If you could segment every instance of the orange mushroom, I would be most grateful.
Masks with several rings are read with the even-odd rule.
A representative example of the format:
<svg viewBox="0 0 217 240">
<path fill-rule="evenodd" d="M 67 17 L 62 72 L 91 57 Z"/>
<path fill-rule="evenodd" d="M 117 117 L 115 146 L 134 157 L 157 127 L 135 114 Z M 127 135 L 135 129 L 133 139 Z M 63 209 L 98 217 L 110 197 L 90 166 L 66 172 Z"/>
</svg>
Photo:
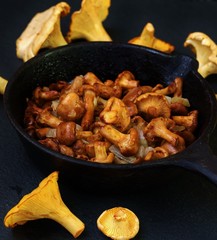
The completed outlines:
<svg viewBox="0 0 217 240">
<path fill-rule="evenodd" d="M 159 39 L 155 37 L 155 29 L 152 23 L 147 23 L 144 27 L 142 32 L 141 35 L 130 40 L 129 39 L 129 43 L 133 44 L 140 45 L 156 49 L 163 52 L 170 53 L 174 51 L 175 47 L 171 44 Z"/>
<path fill-rule="evenodd" d="M 52 48 L 68 44 L 62 34 L 60 24 L 60 18 L 69 14 L 70 10 L 70 6 L 65 2 L 61 2 L 56 5 L 44 11 L 45 12 L 38 13 L 33 17 L 31 21 L 16 42 L 16 49 L 17 57 L 26 61 L 33 57 L 38 53 L 40 49 L 45 48 Z"/>
<path fill-rule="evenodd" d="M 47 218 L 55 221 L 62 225 L 65 228 L 76 238 L 84 231 L 85 226 L 83 222 L 77 217 L 72 213 L 62 200 L 57 182 L 59 173 L 55 171 L 47 177 L 40 182 L 39 186 L 30 193 L 24 196 L 17 205 L 12 208 L 6 215 L 4 219 L 4 226 L 13 228 L 18 225 L 24 225 L 27 221 Z"/>
<path fill-rule="evenodd" d="M 103 111 L 100 114 L 100 120 L 107 124 L 110 124 L 116 127 L 119 131 L 124 132 L 128 127 L 130 123 L 130 115 L 128 110 L 126 106 L 121 99 L 115 98 L 116 97 L 111 97 L 107 102 L 105 107 Z"/>
<path fill-rule="evenodd" d="M 124 207 L 116 207 L 106 210 L 98 217 L 97 222 L 97 226 L 100 231 L 108 237 L 115 240 L 127 240 L 131 239 L 135 237 L 139 231 L 139 224 L 140 226 L 139 220 L 135 213 L 129 209 Z"/>
<path fill-rule="evenodd" d="M 179 148 L 179 151 L 183 150 L 185 147 L 185 143 L 184 139 L 180 136 L 176 134 L 169 130 L 171 129 L 175 126 L 175 122 L 172 119 L 168 118 L 159 117 L 151 120 L 149 124 L 145 127 L 144 132 L 145 138 L 146 136 L 147 141 L 154 142 L 155 140 L 155 138 L 159 138 L 168 142 L 173 146 Z"/>
<path fill-rule="evenodd" d="M 107 32 L 103 26 L 102 22 L 107 18 L 108 14 L 108 10 L 110 6 L 110 0 L 83 0 L 81 4 L 81 8 L 79 11 L 75 11 L 72 15 L 71 17 L 71 21 L 69 31 L 67 34 L 67 41 L 70 42 L 73 40 L 78 39 L 85 39 L 89 41 L 112 41 L 112 40 Z"/>
<path fill-rule="evenodd" d="M 165 117 L 169 118 L 171 114 L 171 111 L 169 103 L 166 97 L 163 95 L 155 93 L 145 93 L 136 98 L 135 102 L 137 106 L 139 112 L 143 114 L 146 121 L 147 120 L 151 120 L 152 118 L 161 117 Z"/>
<path fill-rule="evenodd" d="M 136 154 L 139 148 L 139 137 L 138 132 L 135 128 L 131 128 L 129 131 L 129 133 L 125 134 L 120 132 L 116 129 L 110 125 L 106 125 L 102 127 L 101 126 L 100 132 L 102 136 L 115 145 L 119 148 L 121 153 L 126 156 L 131 156 Z"/>
</svg>

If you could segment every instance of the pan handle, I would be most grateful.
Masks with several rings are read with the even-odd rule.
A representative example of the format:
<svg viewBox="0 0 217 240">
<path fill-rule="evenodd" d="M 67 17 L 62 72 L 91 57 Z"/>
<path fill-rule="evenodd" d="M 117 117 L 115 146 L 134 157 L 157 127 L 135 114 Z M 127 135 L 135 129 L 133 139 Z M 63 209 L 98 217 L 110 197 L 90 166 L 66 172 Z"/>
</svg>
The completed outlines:
<svg viewBox="0 0 217 240">
<path fill-rule="evenodd" d="M 217 185 L 217 157 L 213 152 L 207 141 L 203 139 L 202 139 L 191 146 L 190 145 L 188 151 L 183 151 L 183 153 L 179 159 L 173 163 L 177 166 L 194 171 L 195 171 L 203 175 L 216 185 Z"/>
</svg>

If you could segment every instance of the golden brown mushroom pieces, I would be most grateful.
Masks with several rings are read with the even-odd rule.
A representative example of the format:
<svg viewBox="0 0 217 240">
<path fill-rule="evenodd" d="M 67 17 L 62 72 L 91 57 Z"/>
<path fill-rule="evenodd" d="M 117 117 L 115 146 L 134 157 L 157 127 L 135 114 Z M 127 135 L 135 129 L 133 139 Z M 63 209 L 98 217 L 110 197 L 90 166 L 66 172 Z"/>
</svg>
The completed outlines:
<svg viewBox="0 0 217 240">
<path fill-rule="evenodd" d="M 61 120 L 57 117 L 52 114 L 48 109 L 42 109 L 44 110 L 40 111 L 36 118 L 36 121 L 43 126 L 44 124 L 44 126 L 48 126 L 52 128 L 55 128 L 63 121 Z"/>
<path fill-rule="evenodd" d="M 131 239 L 135 237 L 139 231 L 139 220 L 135 213 L 130 210 L 130 209 L 123 207 L 116 207 L 106 210 L 98 217 L 97 222 L 97 226 L 100 231 L 101 231 L 108 237 L 115 240 L 127 240 Z"/>
<path fill-rule="evenodd" d="M 83 102 L 76 93 L 72 92 L 69 92 L 69 93 L 61 97 L 59 103 L 57 107 L 57 113 L 63 120 L 68 121 L 74 121 L 81 118 L 83 115 L 85 111 L 84 103 Z"/>
<path fill-rule="evenodd" d="M 114 154 L 110 152 L 109 154 L 107 151 L 107 145 L 109 145 L 105 142 L 99 141 L 95 141 L 93 144 L 95 156 L 93 158 L 92 157 L 90 161 L 101 163 L 112 163 L 114 159 Z"/>
<path fill-rule="evenodd" d="M 162 147 L 155 147 L 154 149 L 148 152 L 144 158 L 145 161 L 154 160 L 156 160 L 167 157 L 168 155 L 169 157 L 169 152 L 165 149 Z"/>
<path fill-rule="evenodd" d="M 134 128 L 132 128 L 130 129 L 128 134 L 125 134 L 120 132 L 116 129 L 110 125 L 106 125 L 102 127 L 101 126 L 100 132 L 102 136 L 115 145 L 119 148 L 121 153 L 125 156 L 131 156 L 136 154 L 139 148 L 139 138 L 138 131 Z"/>
<path fill-rule="evenodd" d="M 124 132 L 128 127 L 130 123 L 130 115 L 128 110 L 126 106 L 122 100 L 114 97 L 111 97 L 107 102 L 104 109 L 103 110 L 100 114 L 100 118 L 104 123 L 113 125 L 114 126 L 121 132 Z"/>
<path fill-rule="evenodd" d="M 175 123 L 172 119 L 168 118 L 159 117 L 151 120 L 144 130 L 144 135 L 149 142 L 151 143 L 155 141 L 155 138 L 159 138 L 163 140 L 163 139 L 175 147 L 180 151 L 184 150 L 185 148 L 185 143 L 184 139 L 180 136 L 176 134 L 169 130 L 170 129 L 171 129 L 174 127 Z"/>
<path fill-rule="evenodd" d="M 165 117 L 169 118 L 171 114 L 171 110 L 168 101 L 165 96 L 160 94 L 154 93 L 145 93 L 136 98 L 135 103 L 137 106 L 139 112 L 144 116 L 145 120 L 149 121 L 154 118 L 159 117 Z"/>
<path fill-rule="evenodd" d="M 82 129 L 85 130 L 89 130 L 92 123 L 93 123 L 94 119 L 94 113 L 97 102 L 97 100 L 95 92 L 91 90 L 84 90 L 83 103 L 84 101 L 85 108 L 85 112 L 82 118 L 81 125 Z"/>
<path fill-rule="evenodd" d="M 126 70 L 124 71 L 119 74 L 118 75 L 115 81 L 115 85 L 118 85 L 122 87 L 123 88 L 127 89 L 131 89 L 139 86 L 139 81 L 134 79 L 136 78 L 134 76 L 132 73 L 132 72 Z"/>
<path fill-rule="evenodd" d="M 185 127 L 188 131 L 193 132 L 194 132 L 198 124 L 198 110 L 194 110 L 190 112 L 189 113 L 187 116 L 172 116 L 172 118 L 176 123 L 177 124 Z"/>
</svg>

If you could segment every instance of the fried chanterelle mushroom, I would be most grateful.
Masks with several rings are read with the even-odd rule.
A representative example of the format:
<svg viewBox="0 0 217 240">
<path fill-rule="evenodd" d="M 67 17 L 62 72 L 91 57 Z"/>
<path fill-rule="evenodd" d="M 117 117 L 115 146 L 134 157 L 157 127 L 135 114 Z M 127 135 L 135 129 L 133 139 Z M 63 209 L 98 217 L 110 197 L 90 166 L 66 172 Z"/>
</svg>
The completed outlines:
<svg viewBox="0 0 217 240">
<path fill-rule="evenodd" d="M 215 43 L 209 36 L 204 33 L 200 32 L 194 32 L 190 34 L 189 34 L 184 43 L 185 48 L 186 47 L 190 47 L 192 51 L 196 54 L 196 58 L 199 64 L 198 71 L 204 78 L 208 76 L 208 75 L 215 74 L 217 73 L 217 47 Z"/>
<path fill-rule="evenodd" d="M 88 72 L 84 75 L 75 76 L 69 83 L 62 80 L 43 87 L 37 87 L 33 92 L 33 96 L 28 101 L 24 119 L 25 127 L 27 132 L 45 146 L 53 150 L 75 158 L 99 163 L 126 164 L 137 164 L 149 160 L 153 160 L 172 155 L 183 150 L 194 141 L 195 137 L 194 135 L 198 124 L 198 111 L 192 109 L 189 100 L 183 97 L 182 90 L 184 81 L 181 77 L 177 77 L 167 85 L 157 84 L 152 86 L 144 85 L 128 70 L 123 70 L 113 79 L 108 78 L 103 81 L 92 72 Z"/>
<path fill-rule="evenodd" d="M 139 230 L 139 220 L 135 213 L 128 209 L 123 207 L 115 207 L 110 209 L 106 210 L 98 217 L 97 222 L 97 226 L 100 231 L 101 231 L 108 237 L 115 240 L 128 240 L 134 238 L 137 234 Z"/>
<path fill-rule="evenodd" d="M 175 48 L 173 45 L 155 37 L 155 29 L 152 23 L 147 23 L 144 27 L 142 32 L 141 35 L 130 40 L 129 39 L 129 43 L 133 44 L 140 45 L 156 49 L 157 50 L 164 52 L 169 53 L 173 52 Z"/>
<path fill-rule="evenodd" d="M 83 0 L 81 4 L 81 8 L 79 11 L 75 11 L 72 15 L 71 18 L 71 22 L 68 34 L 67 35 L 67 41 L 70 42 L 73 40 L 78 39 L 85 39 L 89 41 L 111 41 L 109 34 L 108 34 L 103 26 L 102 22 L 107 18 L 108 14 L 108 10 L 110 6 L 110 0 Z"/>
<path fill-rule="evenodd" d="M 28 221 L 46 218 L 51 219 L 59 223 L 65 228 L 76 238 L 82 233 L 85 227 L 84 223 L 73 214 L 64 203 L 62 200 L 57 182 L 58 178 L 58 172 L 55 171 L 49 175 L 49 176 L 42 180 L 38 187 L 28 194 L 23 197 L 18 204 L 11 209 L 6 215 L 4 219 L 4 226 L 13 228 L 18 225 L 23 225 Z"/>
<path fill-rule="evenodd" d="M 37 13 L 32 19 L 26 28 L 16 42 L 16 49 L 17 57 L 24 60 L 24 62 L 37 55 L 40 49 L 45 48 L 54 48 L 59 46 L 66 45 L 67 43 L 61 32 L 60 21 L 61 17 L 68 15 L 70 11 L 70 7 L 66 2 L 61 2 L 54 6 L 53 6 L 46 10 L 40 13 Z"/>
</svg>

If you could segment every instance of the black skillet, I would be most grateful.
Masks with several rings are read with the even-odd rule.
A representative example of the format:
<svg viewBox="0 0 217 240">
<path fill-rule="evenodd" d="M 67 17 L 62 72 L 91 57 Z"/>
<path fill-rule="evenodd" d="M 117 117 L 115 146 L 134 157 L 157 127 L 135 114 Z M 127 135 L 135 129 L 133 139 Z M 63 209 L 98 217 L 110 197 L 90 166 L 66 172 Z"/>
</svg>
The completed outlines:
<svg viewBox="0 0 217 240">
<path fill-rule="evenodd" d="M 81 184 L 99 186 L 100 184 L 110 186 L 125 186 L 131 184 L 139 186 L 151 182 L 161 182 L 163 178 L 173 175 L 179 167 L 202 174 L 217 185 L 217 158 L 210 149 L 209 144 L 209 139 L 216 125 L 217 107 L 215 96 L 207 81 L 200 76 L 197 71 L 198 64 L 192 57 L 181 55 L 168 55 L 143 47 L 127 44 L 107 42 L 91 43 L 84 43 L 77 43 L 44 52 L 24 64 L 20 67 L 12 79 L 8 83 L 4 97 L 4 102 L 6 111 L 11 122 L 17 131 L 29 154 L 30 158 L 35 160 L 45 170 L 49 172 L 55 170 L 59 170 L 63 177 L 77 181 Z M 192 109 L 199 109 L 199 122 L 197 134 L 197 140 L 181 153 L 156 161 L 152 161 L 137 165 L 124 165 L 102 164 L 93 163 L 68 157 L 48 149 L 40 144 L 35 140 L 29 137 L 23 128 L 23 118 L 26 105 L 26 98 L 30 97 L 33 89 L 38 85 L 45 86 L 54 81 L 62 79 L 70 81 L 76 75 L 84 74 L 89 71 L 93 72 L 103 80 L 110 79 L 115 79 L 118 73 L 124 70 L 129 70 L 145 85 L 153 85 L 160 83 L 166 85 L 173 81 L 175 77 L 180 76 L 184 78 L 183 96 L 189 99 Z"/>
</svg>

